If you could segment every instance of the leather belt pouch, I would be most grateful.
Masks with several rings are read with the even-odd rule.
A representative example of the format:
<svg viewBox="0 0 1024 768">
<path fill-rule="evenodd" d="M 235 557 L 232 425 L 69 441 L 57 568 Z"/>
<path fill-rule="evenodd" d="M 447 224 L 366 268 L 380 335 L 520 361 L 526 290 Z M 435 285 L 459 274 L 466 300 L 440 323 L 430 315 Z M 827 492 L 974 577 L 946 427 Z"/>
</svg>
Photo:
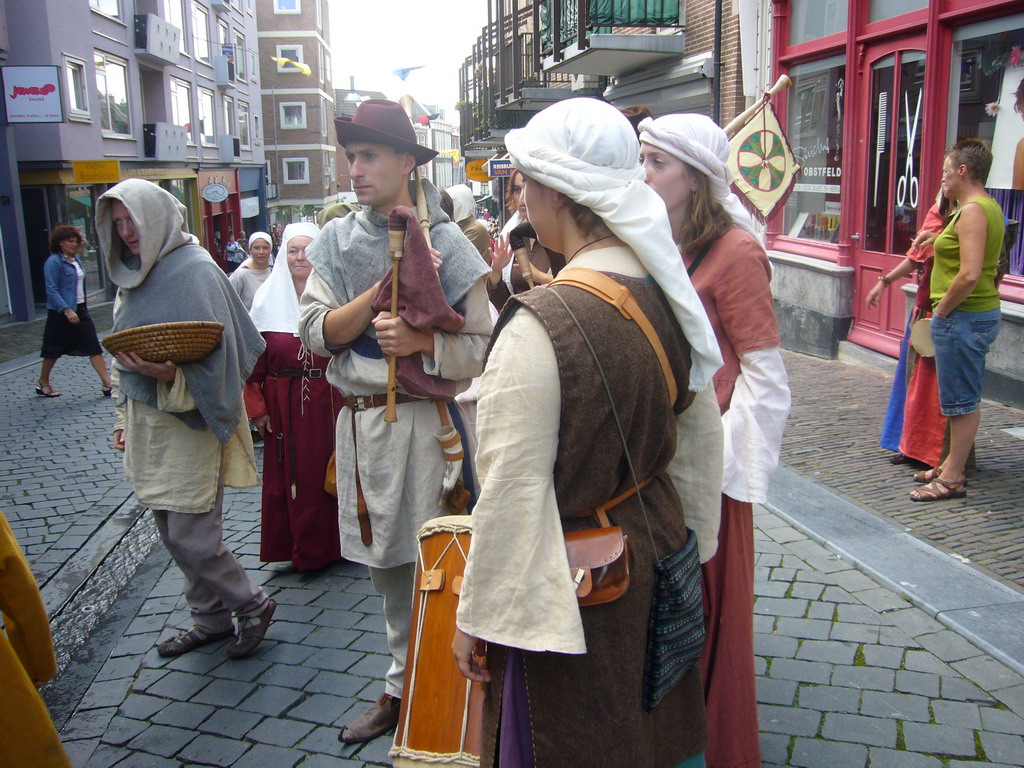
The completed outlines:
<svg viewBox="0 0 1024 768">
<path fill-rule="evenodd" d="M 574 580 L 579 606 L 598 605 L 611 602 L 621 597 L 628 589 L 630 577 L 630 555 L 627 537 L 619 526 L 611 526 L 568 531 L 564 535 L 571 575 Z"/>
</svg>

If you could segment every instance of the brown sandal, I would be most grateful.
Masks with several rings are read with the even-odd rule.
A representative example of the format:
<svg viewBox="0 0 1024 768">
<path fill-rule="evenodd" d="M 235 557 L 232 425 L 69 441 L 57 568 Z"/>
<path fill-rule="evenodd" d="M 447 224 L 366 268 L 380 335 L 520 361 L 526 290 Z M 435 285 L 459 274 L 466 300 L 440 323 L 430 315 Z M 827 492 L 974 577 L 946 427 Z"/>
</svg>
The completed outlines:
<svg viewBox="0 0 1024 768">
<path fill-rule="evenodd" d="M 923 484 L 932 482 L 938 478 L 942 470 L 941 466 L 937 466 L 932 468 L 927 469 L 914 473 L 913 478 L 914 482 Z"/>
<path fill-rule="evenodd" d="M 937 476 L 933 481 L 922 487 L 911 492 L 911 500 L 915 502 L 929 502 L 963 498 L 967 495 L 964 481 L 955 483 L 946 481 Z"/>
</svg>

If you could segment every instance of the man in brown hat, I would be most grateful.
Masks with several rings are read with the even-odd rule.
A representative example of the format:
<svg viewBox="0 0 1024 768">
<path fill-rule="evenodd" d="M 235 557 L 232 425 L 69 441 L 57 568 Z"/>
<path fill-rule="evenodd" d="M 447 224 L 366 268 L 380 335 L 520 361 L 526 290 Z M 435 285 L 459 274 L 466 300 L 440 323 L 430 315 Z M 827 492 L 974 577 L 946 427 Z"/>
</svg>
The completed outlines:
<svg viewBox="0 0 1024 768">
<path fill-rule="evenodd" d="M 455 382 L 455 392 L 462 392 L 479 373 L 492 326 L 484 278 L 489 270 L 472 245 L 441 209 L 438 191 L 426 181 L 423 186 L 431 223 L 430 233 L 445 301 L 466 320 L 459 332 L 423 333 L 387 312 L 374 313 L 370 303 L 390 265 L 387 216 L 397 206 L 415 206 L 409 174 L 438 154 L 417 144 L 415 133 L 402 107 L 393 101 L 373 99 L 362 102 L 352 119 L 336 118 L 336 133 L 350 163 L 353 186 L 362 210 L 328 222 L 306 253 L 314 268 L 300 303 L 299 332 L 304 345 L 317 354 L 332 356 L 326 376 L 347 401 L 336 424 L 336 463 L 342 548 L 345 558 L 368 565 L 373 585 L 382 596 L 392 663 L 386 675 L 383 696 L 339 733 L 340 742 L 367 741 L 391 729 L 397 722 L 405 668 L 417 550 L 416 534 L 423 523 L 441 513 L 439 506 L 445 462 L 434 433 L 442 426 L 435 401 L 413 397 L 399 389 L 397 423 L 385 423 L 387 356 L 421 355 L 424 374 Z"/>
</svg>

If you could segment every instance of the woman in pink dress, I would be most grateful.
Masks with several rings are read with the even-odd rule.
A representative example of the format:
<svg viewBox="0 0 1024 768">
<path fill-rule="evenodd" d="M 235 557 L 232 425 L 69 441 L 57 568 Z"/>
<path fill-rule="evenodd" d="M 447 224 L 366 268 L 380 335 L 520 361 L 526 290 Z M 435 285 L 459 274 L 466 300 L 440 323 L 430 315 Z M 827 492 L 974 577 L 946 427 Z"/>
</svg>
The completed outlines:
<svg viewBox="0 0 1024 768">
<path fill-rule="evenodd" d="M 715 333 L 725 363 L 713 378 L 725 432 L 722 509 L 717 552 L 703 563 L 706 638 L 702 662 L 710 744 L 705 755 L 708 768 L 757 768 L 760 764 L 753 638 L 753 578 L 754 557 L 752 504 L 766 501 L 768 482 L 778 463 L 782 435 L 790 404 L 788 381 L 780 353 L 780 340 L 770 287 L 771 267 L 750 216 L 730 189 L 731 175 L 726 165 L 730 146 L 724 131 L 706 116 L 692 114 L 646 119 L 640 123 L 641 158 L 649 184 L 665 201 L 674 238 Z"/>
<path fill-rule="evenodd" d="M 337 501 L 323 490 L 326 468 L 334 447 L 335 421 L 342 404 L 323 374 L 329 361 L 303 348 L 297 334 L 299 301 L 311 268 L 304 251 L 320 231 L 312 223 L 290 224 L 285 230 L 272 274 L 256 293 L 250 314 L 256 326 L 268 343 L 245 387 L 247 414 L 264 438 L 264 454 L 260 559 L 265 562 L 290 561 L 298 571 L 322 568 L 341 557 Z"/>
</svg>

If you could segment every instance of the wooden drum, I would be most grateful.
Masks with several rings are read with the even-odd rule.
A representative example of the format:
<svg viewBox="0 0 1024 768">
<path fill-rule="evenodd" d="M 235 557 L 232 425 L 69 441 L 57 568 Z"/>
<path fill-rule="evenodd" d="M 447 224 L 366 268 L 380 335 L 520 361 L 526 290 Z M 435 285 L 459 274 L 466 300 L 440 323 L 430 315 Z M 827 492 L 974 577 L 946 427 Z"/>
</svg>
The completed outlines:
<svg viewBox="0 0 1024 768">
<path fill-rule="evenodd" d="M 475 767 L 479 765 L 483 696 L 483 686 L 462 677 L 451 650 L 457 606 L 471 538 L 472 518 L 468 516 L 447 516 L 430 520 L 419 531 L 419 558 L 401 710 L 394 743 L 390 753 L 395 768 L 417 768 L 422 765 Z"/>
</svg>

